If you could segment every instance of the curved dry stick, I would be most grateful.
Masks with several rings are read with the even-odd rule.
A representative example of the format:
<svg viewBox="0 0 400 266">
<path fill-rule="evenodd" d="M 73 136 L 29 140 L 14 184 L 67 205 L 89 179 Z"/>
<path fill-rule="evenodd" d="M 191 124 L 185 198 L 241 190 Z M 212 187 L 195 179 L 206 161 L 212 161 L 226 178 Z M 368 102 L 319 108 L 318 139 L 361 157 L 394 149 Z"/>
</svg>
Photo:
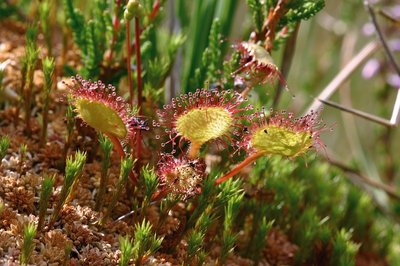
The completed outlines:
<svg viewBox="0 0 400 266">
<path fill-rule="evenodd" d="M 389 127 L 396 127 L 400 122 L 400 87 L 398 90 L 396 98 L 395 103 L 390 120 L 389 120 L 361 111 L 347 107 L 341 105 L 327 100 L 335 92 L 337 88 L 345 82 L 347 78 L 341 79 L 339 77 L 342 72 L 344 72 L 348 65 L 350 65 L 365 49 L 365 57 L 369 51 L 374 52 L 367 48 L 369 44 L 359 53 L 353 59 L 335 78 L 323 91 L 317 98 L 307 112 L 308 112 L 317 106 L 316 100 L 323 103 L 358 116 L 366 119 L 380 124 Z M 367 0 L 363 2 L 369 14 L 371 19 L 377 33 L 378 38 L 382 45 L 388 58 L 395 70 L 400 77 L 400 67 L 397 63 L 394 56 L 389 47 L 378 24 L 376 20 L 376 16 L 374 11 Z M 354 69 L 346 74 L 350 75 L 355 69 Z M 338 81 L 335 83 L 334 81 Z"/>
<path fill-rule="evenodd" d="M 314 100 L 308 109 L 304 114 L 308 114 L 312 111 L 319 110 L 322 105 L 321 100 L 325 101 L 329 99 L 332 94 L 340 87 L 363 62 L 379 48 L 379 44 L 375 41 L 373 41 L 364 46 L 364 48 L 356 55 L 353 58 L 334 78 L 322 91 Z"/>
<path fill-rule="evenodd" d="M 330 164 L 339 168 L 345 172 L 352 174 L 356 176 L 363 182 L 366 184 L 382 190 L 386 192 L 389 196 L 395 199 L 400 200 L 400 196 L 396 191 L 394 187 L 385 184 L 370 178 L 362 174 L 357 170 L 349 167 L 350 166 L 345 165 L 342 163 L 331 159 L 327 159 L 327 160 Z"/>
<path fill-rule="evenodd" d="M 369 14 L 371 21 L 373 24 L 376 31 L 378 37 L 387 55 L 389 60 L 399 76 L 400 78 L 400 67 L 397 63 L 394 56 L 389 47 L 378 24 L 376 20 L 376 16 L 374 11 L 371 6 L 368 0 L 364 0 L 364 4 Z"/>
</svg>

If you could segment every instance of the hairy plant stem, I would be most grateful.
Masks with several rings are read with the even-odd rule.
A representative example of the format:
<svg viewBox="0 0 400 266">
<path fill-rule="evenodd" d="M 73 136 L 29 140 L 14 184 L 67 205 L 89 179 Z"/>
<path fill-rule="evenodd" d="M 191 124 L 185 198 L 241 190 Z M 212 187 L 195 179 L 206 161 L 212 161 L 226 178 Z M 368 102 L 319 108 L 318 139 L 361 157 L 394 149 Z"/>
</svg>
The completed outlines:
<svg viewBox="0 0 400 266">
<path fill-rule="evenodd" d="M 141 61 L 140 37 L 140 35 L 139 18 L 137 16 L 134 18 L 135 26 L 135 40 L 136 50 L 135 48 L 136 55 L 136 59 L 137 81 L 137 97 L 138 115 L 141 116 L 142 114 L 142 92 Z M 141 168 L 141 163 L 140 159 L 141 155 L 141 132 L 139 131 L 137 132 L 136 141 L 136 159 L 137 157 L 136 168 L 139 174 L 139 172 Z M 129 42 L 127 44 L 129 47 Z"/>
<path fill-rule="evenodd" d="M 108 134 L 104 133 L 111 141 L 112 142 L 115 149 L 122 159 L 126 157 L 126 155 L 125 151 L 124 151 L 120 141 L 115 136 Z M 129 173 L 129 177 L 133 185 L 134 188 L 137 182 L 137 178 L 132 169 Z"/>
<path fill-rule="evenodd" d="M 162 189 L 157 191 L 153 194 L 151 200 L 152 198 L 152 202 L 156 202 L 161 200 L 168 194 L 168 190 L 166 189 Z"/>
<path fill-rule="evenodd" d="M 151 13 L 147 15 L 148 19 L 148 22 L 144 25 L 141 26 L 143 27 L 139 29 L 139 31 L 140 33 L 146 30 L 151 24 L 157 16 L 160 8 L 160 4 L 159 0 L 156 0 L 153 5 L 153 9 Z M 131 44 L 131 49 L 135 50 L 136 45 L 136 41 L 133 41 Z"/>
<path fill-rule="evenodd" d="M 199 151 L 200 151 L 201 146 L 202 145 L 194 142 L 191 142 L 188 152 L 188 158 L 191 159 L 196 159 L 198 156 Z"/>
<path fill-rule="evenodd" d="M 113 56 L 113 50 L 116 42 L 117 36 L 117 34 L 120 28 L 120 22 L 118 18 L 118 14 L 122 1 L 123 0 L 116 0 L 115 2 L 116 6 L 114 8 L 113 27 L 113 31 L 112 38 L 110 46 L 110 51 L 108 55 L 107 62 L 108 60 L 108 64 L 110 67 L 112 62 Z"/>
<path fill-rule="evenodd" d="M 119 154 L 121 158 L 125 158 L 126 154 L 119 140 L 114 136 L 113 135 L 104 133 L 111 141 L 118 154 Z"/>
<path fill-rule="evenodd" d="M 265 152 L 258 152 L 251 155 L 244 160 L 233 168 L 233 169 L 223 176 L 219 178 L 215 181 L 215 184 L 218 185 L 228 180 L 232 177 L 237 174 L 246 166 L 252 163 L 262 156 L 266 155 L 265 154 Z"/>
</svg>

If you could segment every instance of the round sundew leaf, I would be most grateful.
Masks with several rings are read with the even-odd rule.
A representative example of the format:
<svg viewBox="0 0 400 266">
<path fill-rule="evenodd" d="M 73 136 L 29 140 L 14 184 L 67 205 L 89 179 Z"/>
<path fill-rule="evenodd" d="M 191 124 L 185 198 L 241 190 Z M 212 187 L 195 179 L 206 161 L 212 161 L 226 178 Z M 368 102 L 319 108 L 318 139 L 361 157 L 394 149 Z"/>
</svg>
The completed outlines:
<svg viewBox="0 0 400 266">
<path fill-rule="evenodd" d="M 76 110 L 81 118 L 89 125 L 95 129 L 100 131 L 104 133 L 113 135 L 121 139 L 126 137 L 127 131 L 124 121 L 122 119 L 116 111 L 110 107 L 100 102 L 93 101 L 85 99 L 76 99 L 75 104 Z"/>
<path fill-rule="evenodd" d="M 306 131 L 302 132 L 293 131 L 284 127 L 272 126 L 267 125 L 260 128 L 256 131 L 254 133 L 251 140 L 251 144 L 256 150 L 260 152 L 264 152 L 270 154 L 274 154 L 281 155 L 289 157 L 295 157 L 306 152 L 313 143 L 312 137 L 310 133 Z"/>
<path fill-rule="evenodd" d="M 177 131 L 184 137 L 192 142 L 200 145 L 210 140 L 218 138 L 224 135 L 229 132 L 233 122 L 231 115 L 226 109 L 219 107 L 207 107 L 205 108 L 196 108 L 191 110 L 185 114 L 182 115 L 177 119 L 176 124 Z"/>
</svg>

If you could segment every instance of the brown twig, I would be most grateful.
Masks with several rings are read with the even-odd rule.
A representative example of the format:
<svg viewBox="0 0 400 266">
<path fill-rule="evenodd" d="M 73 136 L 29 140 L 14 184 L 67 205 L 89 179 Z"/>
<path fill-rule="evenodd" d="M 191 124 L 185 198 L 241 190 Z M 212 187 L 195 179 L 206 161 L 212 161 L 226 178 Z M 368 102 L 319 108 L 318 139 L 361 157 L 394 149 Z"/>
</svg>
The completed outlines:
<svg viewBox="0 0 400 266">
<path fill-rule="evenodd" d="M 305 114 L 307 114 L 312 111 L 319 110 L 322 104 L 321 100 L 325 101 L 330 98 L 330 97 L 353 73 L 363 62 L 379 48 L 379 44 L 374 41 L 365 45 L 362 50 L 349 61 L 349 62 L 332 80 L 322 91 L 314 100 L 307 110 Z"/>
<path fill-rule="evenodd" d="M 371 21 L 373 24 L 375 28 L 378 38 L 382 45 L 385 51 L 388 58 L 395 70 L 398 75 L 400 76 L 400 67 L 397 63 L 395 58 L 388 45 L 379 26 L 377 22 L 375 13 L 370 4 L 368 0 L 364 0 L 364 4 L 369 14 Z"/>
<path fill-rule="evenodd" d="M 395 199 L 400 200 L 400 196 L 396 191 L 394 187 L 385 184 L 370 178 L 366 176 L 359 172 L 359 170 L 355 169 L 352 168 L 340 162 L 331 159 L 327 160 L 330 164 L 339 168 L 344 171 L 357 177 L 364 183 L 366 184 L 382 190 L 386 192 L 389 196 Z"/>
<path fill-rule="evenodd" d="M 381 118 L 381 117 L 370 114 L 359 110 L 348 107 L 346 107 L 340 104 L 327 100 L 325 100 L 319 99 L 320 102 L 324 103 L 324 104 L 338 109 L 355 115 L 368 120 L 386 126 L 390 127 L 394 127 L 395 125 L 390 123 L 390 121 L 386 119 Z"/>
<path fill-rule="evenodd" d="M 395 26 L 400 27 L 400 20 L 394 18 L 389 14 L 385 11 L 381 9 L 378 10 L 379 14 L 389 21 L 395 25 Z"/>
<path fill-rule="evenodd" d="M 388 127 L 396 127 L 400 122 L 400 89 L 398 90 L 394 106 L 390 120 L 386 119 L 361 111 L 332 102 L 327 99 L 341 86 L 358 66 L 373 52 L 378 48 L 377 44 L 373 45 L 375 43 L 370 43 L 365 46 L 363 50 L 353 58 L 322 92 L 313 103 L 306 113 L 312 110 L 316 110 L 320 107 L 316 101 L 319 101 L 325 104 L 361 117 Z M 372 22 L 374 25 L 379 39 L 391 63 L 399 76 L 400 76 L 400 67 L 397 63 L 380 29 L 379 25 L 377 23 L 375 13 L 367 1 L 363 1 L 370 15 Z"/>
<path fill-rule="evenodd" d="M 276 32 L 276 28 L 281 18 L 286 14 L 287 10 L 285 7 L 288 1 L 289 0 L 279 0 L 275 8 L 271 8 L 269 15 L 263 26 L 263 34 L 265 31 L 265 47 L 268 52 L 271 52 L 275 38 Z"/>
</svg>

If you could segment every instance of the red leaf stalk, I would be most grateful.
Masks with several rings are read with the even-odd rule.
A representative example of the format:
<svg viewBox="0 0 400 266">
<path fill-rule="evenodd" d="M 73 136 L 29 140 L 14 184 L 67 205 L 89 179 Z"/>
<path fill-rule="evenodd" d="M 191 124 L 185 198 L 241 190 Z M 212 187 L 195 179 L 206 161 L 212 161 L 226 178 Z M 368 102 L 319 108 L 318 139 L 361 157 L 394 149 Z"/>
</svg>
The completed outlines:
<svg viewBox="0 0 400 266">
<path fill-rule="evenodd" d="M 142 114 L 142 91 L 141 60 L 140 38 L 139 18 L 136 16 L 134 20 L 135 20 L 135 33 L 136 59 L 137 81 L 137 103 L 139 112 L 138 115 L 141 116 Z M 141 134 L 140 130 L 137 134 L 136 145 L 136 149 L 137 165 L 138 169 L 140 169 L 140 165 L 141 145 Z M 126 45 L 129 46 L 129 40 Z"/>
</svg>

